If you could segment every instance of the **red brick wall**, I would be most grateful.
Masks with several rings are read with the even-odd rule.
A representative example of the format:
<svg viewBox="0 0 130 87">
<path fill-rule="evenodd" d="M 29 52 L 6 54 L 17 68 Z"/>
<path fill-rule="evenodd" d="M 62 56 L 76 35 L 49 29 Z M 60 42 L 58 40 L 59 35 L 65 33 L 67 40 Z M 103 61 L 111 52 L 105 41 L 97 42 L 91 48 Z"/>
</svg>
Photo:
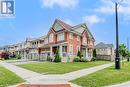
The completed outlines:
<svg viewBox="0 0 130 87">
<path fill-rule="evenodd" d="M 77 54 L 78 48 L 77 50 L 77 46 L 81 46 L 81 41 L 77 41 L 77 35 L 75 34 L 73 34 L 73 39 L 70 39 L 69 36 L 69 31 L 67 34 L 68 39 L 67 39 L 69 46 L 70 44 L 73 45 L 73 54 Z"/>
<path fill-rule="evenodd" d="M 67 31 L 66 33 L 65 31 L 64 36 L 65 41 L 67 41 Z"/>
</svg>

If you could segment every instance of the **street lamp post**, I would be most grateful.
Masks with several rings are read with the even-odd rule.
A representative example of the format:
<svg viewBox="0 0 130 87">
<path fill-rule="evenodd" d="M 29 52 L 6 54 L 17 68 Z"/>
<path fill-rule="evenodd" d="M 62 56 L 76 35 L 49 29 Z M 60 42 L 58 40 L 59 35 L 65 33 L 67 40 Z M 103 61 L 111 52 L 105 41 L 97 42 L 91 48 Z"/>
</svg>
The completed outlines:
<svg viewBox="0 0 130 87">
<path fill-rule="evenodd" d="M 119 39 L 118 35 L 119 37 L 118 32 L 118 18 L 117 5 L 119 4 L 115 3 L 115 8 L 116 20 L 116 52 L 115 65 L 115 69 L 120 69 L 120 61 L 119 48 Z"/>
</svg>

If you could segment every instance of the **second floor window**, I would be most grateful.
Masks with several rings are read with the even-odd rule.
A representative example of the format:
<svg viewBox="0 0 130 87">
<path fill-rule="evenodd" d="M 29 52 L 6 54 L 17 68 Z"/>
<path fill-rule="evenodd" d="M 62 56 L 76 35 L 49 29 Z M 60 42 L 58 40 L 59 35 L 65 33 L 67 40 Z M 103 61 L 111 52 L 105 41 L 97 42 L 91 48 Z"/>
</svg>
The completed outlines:
<svg viewBox="0 0 130 87">
<path fill-rule="evenodd" d="M 90 45 L 93 45 L 93 41 L 90 41 Z"/>
<path fill-rule="evenodd" d="M 53 42 L 54 40 L 54 34 L 52 32 L 49 37 L 49 42 Z"/>
<path fill-rule="evenodd" d="M 59 35 L 58 33 L 58 39 L 56 40 L 60 41 L 64 40 L 64 33 L 60 33 Z"/>
<path fill-rule="evenodd" d="M 70 39 L 73 39 L 73 33 L 70 33 L 69 36 Z"/>
<path fill-rule="evenodd" d="M 73 54 L 73 45 L 70 45 L 69 48 L 69 53 L 72 54 Z"/>
<path fill-rule="evenodd" d="M 80 41 L 80 36 L 77 36 L 77 41 Z"/>
<path fill-rule="evenodd" d="M 83 43 L 86 44 L 87 42 L 87 40 L 84 36 L 83 41 Z"/>
</svg>

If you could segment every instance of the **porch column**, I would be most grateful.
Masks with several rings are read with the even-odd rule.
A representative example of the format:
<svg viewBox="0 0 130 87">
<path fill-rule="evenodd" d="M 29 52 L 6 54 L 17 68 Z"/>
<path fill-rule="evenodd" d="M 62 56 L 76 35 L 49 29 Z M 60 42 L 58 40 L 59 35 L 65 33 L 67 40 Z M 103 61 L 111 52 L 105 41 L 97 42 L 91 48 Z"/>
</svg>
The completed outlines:
<svg viewBox="0 0 130 87">
<path fill-rule="evenodd" d="M 86 58 L 88 58 L 88 48 L 86 48 Z"/>
<path fill-rule="evenodd" d="M 50 56 L 52 56 L 52 46 L 50 46 Z"/>
<path fill-rule="evenodd" d="M 62 59 L 63 56 L 62 49 L 62 45 L 60 45 L 60 46 L 59 52 Z"/>
</svg>

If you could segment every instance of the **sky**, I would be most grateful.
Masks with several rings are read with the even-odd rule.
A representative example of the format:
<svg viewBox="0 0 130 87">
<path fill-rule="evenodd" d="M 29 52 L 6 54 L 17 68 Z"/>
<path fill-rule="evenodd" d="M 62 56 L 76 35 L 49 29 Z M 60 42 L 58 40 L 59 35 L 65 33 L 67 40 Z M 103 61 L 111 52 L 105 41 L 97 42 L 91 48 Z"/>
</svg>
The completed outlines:
<svg viewBox="0 0 130 87">
<path fill-rule="evenodd" d="M 95 38 L 96 42 L 95 41 L 96 44 L 100 42 L 108 43 L 112 43 L 115 44 L 115 32 L 116 34 L 115 27 L 115 2 L 119 2 L 118 10 L 119 26 L 119 40 L 120 44 L 122 43 L 126 44 L 127 37 L 129 37 L 130 38 L 130 0 L 15 0 L 15 17 L 11 18 L 0 18 L 0 46 L 8 45 L 18 43 L 24 41 L 25 41 L 26 37 L 31 37 L 33 38 L 42 36 L 46 35 L 49 29 L 52 25 L 55 19 L 59 19 L 62 20 L 71 25 L 76 25 L 82 23 L 86 23 L 89 29 Z"/>
</svg>

